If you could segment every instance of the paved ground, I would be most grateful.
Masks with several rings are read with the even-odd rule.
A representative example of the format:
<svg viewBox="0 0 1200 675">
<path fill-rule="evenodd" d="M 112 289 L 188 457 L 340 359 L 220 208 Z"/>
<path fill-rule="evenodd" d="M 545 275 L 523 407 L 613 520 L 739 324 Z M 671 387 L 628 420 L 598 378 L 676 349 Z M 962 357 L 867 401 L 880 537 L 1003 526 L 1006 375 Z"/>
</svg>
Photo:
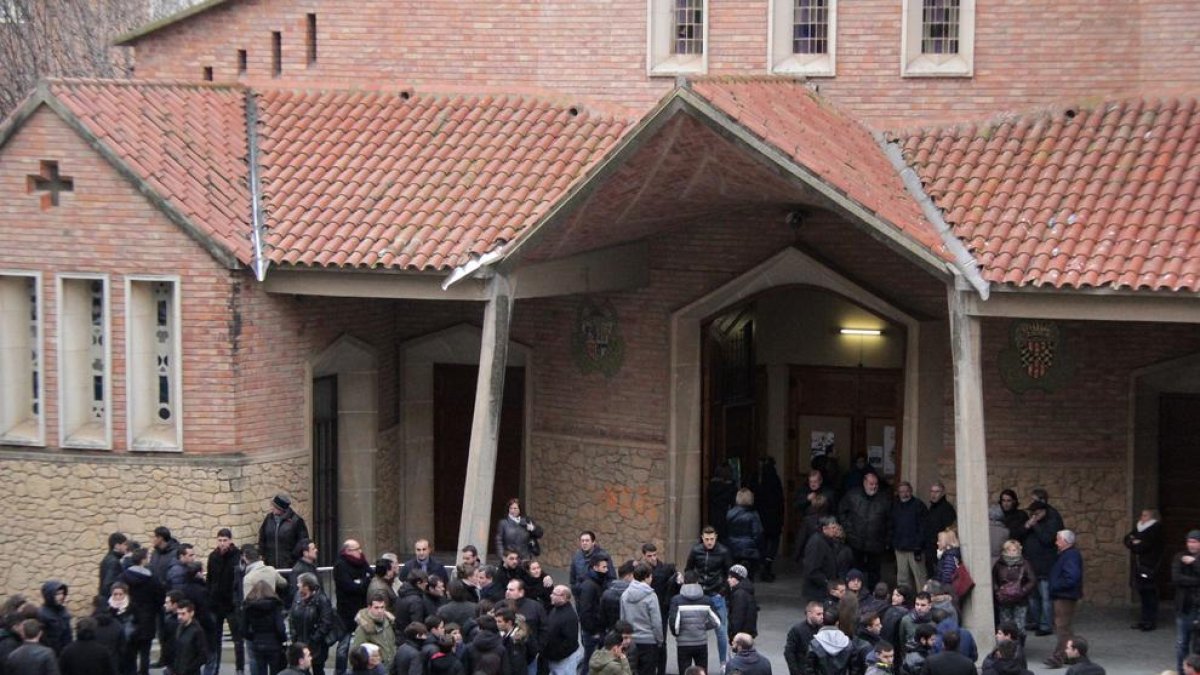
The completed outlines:
<svg viewBox="0 0 1200 675">
<path fill-rule="evenodd" d="M 1135 620 L 1134 610 L 1086 609 L 1078 614 L 1077 633 L 1089 639 L 1093 660 L 1106 668 L 1108 675 L 1159 675 L 1162 671 L 1174 668 L 1173 618 L 1169 612 L 1169 603 L 1165 603 L 1159 630 L 1147 633 L 1129 629 L 1130 624 Z M 758 649 L 772 660 L 774 675 L 787 675 L 787 669 L 783 654 L 787 630 L 804 615 L 799 580 L 795 575 L 784 572 L 776 583 L 758 583 L 756 596 L 760 605 Z M 1053 650 L 1055 638 L 1030 636 L 1026 646 L 1030 668 L 1038 675 L 1054 674 L 1063 675 L 1065 670 L 1048 670 L 1040 664 Z M 233 657 L 231 643 L 225 640 L 222 673 L 232 674 Z M 673 642 L 669 642 L 668 673 L 678 673 L 675 663 Z M 710 641 L 710 662 L 715 672 L 716 660 L 715 641 Z M 555 579 L 566 579 L 561 570 L 550 570 Z M 333 656 L 331 651 L 326 671 L 332 674 Z M 987 636 L 978 636 L 982 644 Z"/>
</svg>

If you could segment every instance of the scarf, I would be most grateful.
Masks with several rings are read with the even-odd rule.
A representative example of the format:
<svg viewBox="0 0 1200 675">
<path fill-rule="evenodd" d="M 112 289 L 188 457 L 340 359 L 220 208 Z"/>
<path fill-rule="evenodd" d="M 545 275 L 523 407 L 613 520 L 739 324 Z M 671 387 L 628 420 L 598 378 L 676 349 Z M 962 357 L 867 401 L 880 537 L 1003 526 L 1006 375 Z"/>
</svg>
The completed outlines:
<svg viewBox="0 0 1200 675">
<path fill-rule="evenodd" d="M 130 601 L 128 595 L 125 595 L 120 602 L 115 598 L 110 596 L 108 600 L 108 606 L 118 614 L 122 614 L 128 609 Z"/>
<path fill-rule="evenodd" d="M 1145 531 L 1157 523 L 1157 520 L 1150 520 L 1143 523 L 1144 522 L 1138 521 L 1136 528 L 1139 533 L 1141 533 Z"/>
<path fill-rule="evenodd" d="M 1024 561 L 1022 554 L 1011 555 L 1007 554 L 1002 554 L 1001 557 L 1005 565 L 1013 567 L 1022 565 Z"/>
</svg>

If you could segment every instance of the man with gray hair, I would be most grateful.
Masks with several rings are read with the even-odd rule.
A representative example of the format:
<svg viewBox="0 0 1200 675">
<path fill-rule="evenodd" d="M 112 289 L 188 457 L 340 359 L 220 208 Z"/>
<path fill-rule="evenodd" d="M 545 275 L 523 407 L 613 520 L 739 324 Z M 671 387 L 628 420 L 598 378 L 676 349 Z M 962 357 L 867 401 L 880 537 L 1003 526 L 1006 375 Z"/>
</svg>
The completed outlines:
<svg viewBox="0 0 1200 675">
<path fill-rule="evenodd" d="M 1072 626 L 1076 605 L 1083 594 L 1083 583 L 1084 573 L 1082 557 L 1075 545 L 1076 537 L 1075 533 L 1067 528 L 1057 532 L 1055 543 L 1058 553 L 1049 575 L 1049 592 L 1053 601 L 1054 625 L 1057 642 L 1054 654 L 1043 662 L 1050 668 L 1060 668 L 1065 665 L 1067 644 L 1073 636 Z"/>
</svg>

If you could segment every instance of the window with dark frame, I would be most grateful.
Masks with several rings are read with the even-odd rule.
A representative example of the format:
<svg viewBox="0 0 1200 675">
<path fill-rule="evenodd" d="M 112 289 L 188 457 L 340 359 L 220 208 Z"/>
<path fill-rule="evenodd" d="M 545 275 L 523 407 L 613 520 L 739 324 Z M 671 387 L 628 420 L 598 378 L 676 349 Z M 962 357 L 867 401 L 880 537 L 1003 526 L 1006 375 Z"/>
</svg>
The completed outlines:
<svg viewBox="0 0 1200 675">
<path fill-rule="evenodd" d="M 239 49 L 237 52 L 237 71 L 239 76 L 243 76 L 247 73 L 248 61 L 248 55 L 247 50 Z"/>
<path fill-rule="evenodd" d="M 306 14 L 306 41 L 307 63 L 310 66 L 315 65 L 317 61 L 317 15 L 313 13 Z"/>
<path fill-rule="evenodd" d="M 961 0 L 922 0 L 922 31 L 921 54 L 958 54 L 960 49 Z"/>
<path fill-rule="evenodd" d="M 704 51 L 704 0 L 674 0 L 672 54 L 681 55 L 702 55 Z"/>
<path fill-rule="evenodd" d="M 203 67 L 203 81 L 213 81 L 214 77 L 213 67 L 209 66 Z"/>
<path fill-rule="evenodd" d="M 829 0 L 793 0 L 793 25 L 792 54 L 829 54 Z"/>
<path fill-rule="evenodd" d="M 279 77 L 282 72 L 282 33 L 275 30 L 272 34 L 272 77 Z"/>
</svg>

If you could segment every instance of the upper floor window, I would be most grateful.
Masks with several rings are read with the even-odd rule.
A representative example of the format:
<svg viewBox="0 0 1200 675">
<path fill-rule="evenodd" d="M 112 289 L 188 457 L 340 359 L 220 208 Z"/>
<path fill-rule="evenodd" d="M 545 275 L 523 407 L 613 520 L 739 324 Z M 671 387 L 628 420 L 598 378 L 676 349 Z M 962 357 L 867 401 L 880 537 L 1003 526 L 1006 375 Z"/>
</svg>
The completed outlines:
<svg viewBox="0 0 1200 675">
<path fill-rule="evenodd" d="M 41 277 L 36 273 L 1 273 L 0 278 L 0 444 L 39 445 L 44 443 L 42 355 L 42 318 L 40 290 Z"/>
<path fill-rule="evenodd" d="M 650 19 L 649 34 L 649 70 L 651 75 L 673 75 L 705 72 L 707 67 L 708 15 L 708 0 L 649 0 L 648 10 Z"/>
<path fill-rule="evenodd" d="M 831 76 L 835 74 L 837 0 L 772 0 L 770 20 L 770 46 L 771 68 L 773 72 L 783 74 L 800 74 L 812 76 Z"/>
<path fill-rule="evenodd" d="M 904 0 L 902 23 L 902 76 L 971 76 L 973 72 L 973 59 L 975 0 Z"/>
</svg>

